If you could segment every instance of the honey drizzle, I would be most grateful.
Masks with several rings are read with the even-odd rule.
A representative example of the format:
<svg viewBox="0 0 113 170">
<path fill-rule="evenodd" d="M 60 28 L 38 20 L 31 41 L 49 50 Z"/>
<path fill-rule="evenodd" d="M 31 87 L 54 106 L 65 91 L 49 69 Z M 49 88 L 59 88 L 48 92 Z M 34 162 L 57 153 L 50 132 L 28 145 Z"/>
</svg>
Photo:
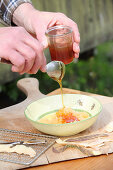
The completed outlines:
<svg viewBox="0 0 113 170">
<path fill-rule="evenodd" d="M 59 83 L 61 91 L 62 103 L 63 108 L 65 108 L 63 97 L 63 93 L 62 84 L 62 80 L 57 80 L 58 84 Z"/>
</svg>

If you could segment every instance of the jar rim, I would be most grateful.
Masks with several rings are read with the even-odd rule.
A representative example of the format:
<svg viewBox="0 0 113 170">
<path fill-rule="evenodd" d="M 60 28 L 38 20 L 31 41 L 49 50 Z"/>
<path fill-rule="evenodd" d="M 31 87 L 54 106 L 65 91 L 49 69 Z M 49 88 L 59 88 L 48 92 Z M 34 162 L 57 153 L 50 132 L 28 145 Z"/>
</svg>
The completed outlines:
<svg viewBox="0 0 113 170">
<path fill-rule="evenodd" d="M 48 29 L 47 30 L 45 33 L 46 36 L 51 37 L 58 37 L 66 35 L 72 33 L 72 31 L 73 31 L 71 27 L 64 25 L 57 25 L 59 26 L 55 26 L 51 27 Z M 59 29 L 63 29 L 62 28 L 68 29 L 69 30 L 65 33 L 61 34 L 52 34 L 54 35 L 50 34 L 51 31 Z"/>
</svg>

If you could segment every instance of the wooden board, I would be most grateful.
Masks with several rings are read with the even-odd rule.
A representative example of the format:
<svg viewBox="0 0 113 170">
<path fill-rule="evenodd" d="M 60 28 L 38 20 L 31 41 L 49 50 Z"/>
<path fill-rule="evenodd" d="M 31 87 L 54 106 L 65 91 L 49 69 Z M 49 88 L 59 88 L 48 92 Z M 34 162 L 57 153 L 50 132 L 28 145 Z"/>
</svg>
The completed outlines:
<svg viewBox="0 0 113 170">
<path fill-rule="evenodd" d="M 36 129 L 32 127 L 32 126 L 27 120 L 24 115 L 24 111 L 27 105 L 36 100 L 40 98 L 46 97 L 39 91 L 39 85 L 37 80 L 33 78 L 26 78 L 20 80 L 17 85 L 26 95 L 27 97 L 24 101 L 16 105 L 3 109 L 0 110 L 0 128 L 4 128 L 8 129 L 26 131 L 36 133 L 40 133 Z M 98 130 L 98 128 L 102 129 L 106 124 L 112 120 L 113 120 L 113 112 L 112 114 L 113 106 L 113 98 L 102 96 L 94 94 L 86 93 L 70 89 L 63 89 L 63 92 L 66 93 L 74 93 L 81 94 L 94 95 L 95 98 L 98 98 L 103 105 L 103 109 L 97 121 L 92 127 L 85 131 L 80 134 L 86 134 L 93 131 Z M 56 154 L 52 152 L 51 148 L 44 153 L 41 157 L 34 162 L 31 166 L 35 166 L 53 163 L 56 162 L 74 159 L 85 157 L 80 151 L 73 149 L 69 149 L 62 153 L 56 155 Z M 20 169 L 26 167 L 26 166 L 9 163 L 4 162 L 0 161 L 0 168 L 5 169 L 6 165 L 7 167 L 11 167 L 13 169 Z M 60 90 L 59 89 L 49 94 L 50 95 L 59 94 L 60 92 Z M 105 117 L 106 113 L 108 115 Z M 112 149 L 111 153 L 113 151 Z"/>
</svg>

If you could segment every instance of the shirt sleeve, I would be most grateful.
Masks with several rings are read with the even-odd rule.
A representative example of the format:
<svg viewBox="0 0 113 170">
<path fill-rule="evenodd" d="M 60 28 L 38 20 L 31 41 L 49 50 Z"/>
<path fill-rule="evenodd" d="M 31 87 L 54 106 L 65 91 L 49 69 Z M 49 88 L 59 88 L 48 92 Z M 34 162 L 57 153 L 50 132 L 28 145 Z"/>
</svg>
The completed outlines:
<svg viewBox="0 0 113 170">
<path fill-rule="evenodd" d="M 29 0 L 0 0 L 0 17 L 7 25 L 11 25 L 12 21 L 11 23 L 13 13 L 16 9 L 17 7 L 23 3 L 31 3 L 31 1 Z"/>
</svg>

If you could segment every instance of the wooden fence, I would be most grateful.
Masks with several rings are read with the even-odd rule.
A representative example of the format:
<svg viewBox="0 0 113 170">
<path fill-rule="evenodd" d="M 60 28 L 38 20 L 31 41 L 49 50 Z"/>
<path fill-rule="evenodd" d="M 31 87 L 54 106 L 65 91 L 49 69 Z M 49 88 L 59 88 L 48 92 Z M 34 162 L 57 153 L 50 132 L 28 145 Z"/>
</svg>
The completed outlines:
<svg viewBox="0 0 113 170">
<path fill-rule="evenodd" d="M 32 0 L 33 4 L 38 10 L 45 11 L 57 12 L 61 12 L 65 14 L 69 17 L 76 22 L 79 28 L 81 39 L 80 47 L 81 49 L 81 53 L 96 47 L 99 44 L 108 41 L 113 40 L 113 0 Z M 16 75 L 10 72 L 10 67 L 6 65 L 7 66 L 0 65 L 0 83 L 4 83 L 14 78 Z M 6 75 L 6 72 L 9 72 L 9 77 L 6 81 L 3 76 L 5 72 Z"/>
</svg>

